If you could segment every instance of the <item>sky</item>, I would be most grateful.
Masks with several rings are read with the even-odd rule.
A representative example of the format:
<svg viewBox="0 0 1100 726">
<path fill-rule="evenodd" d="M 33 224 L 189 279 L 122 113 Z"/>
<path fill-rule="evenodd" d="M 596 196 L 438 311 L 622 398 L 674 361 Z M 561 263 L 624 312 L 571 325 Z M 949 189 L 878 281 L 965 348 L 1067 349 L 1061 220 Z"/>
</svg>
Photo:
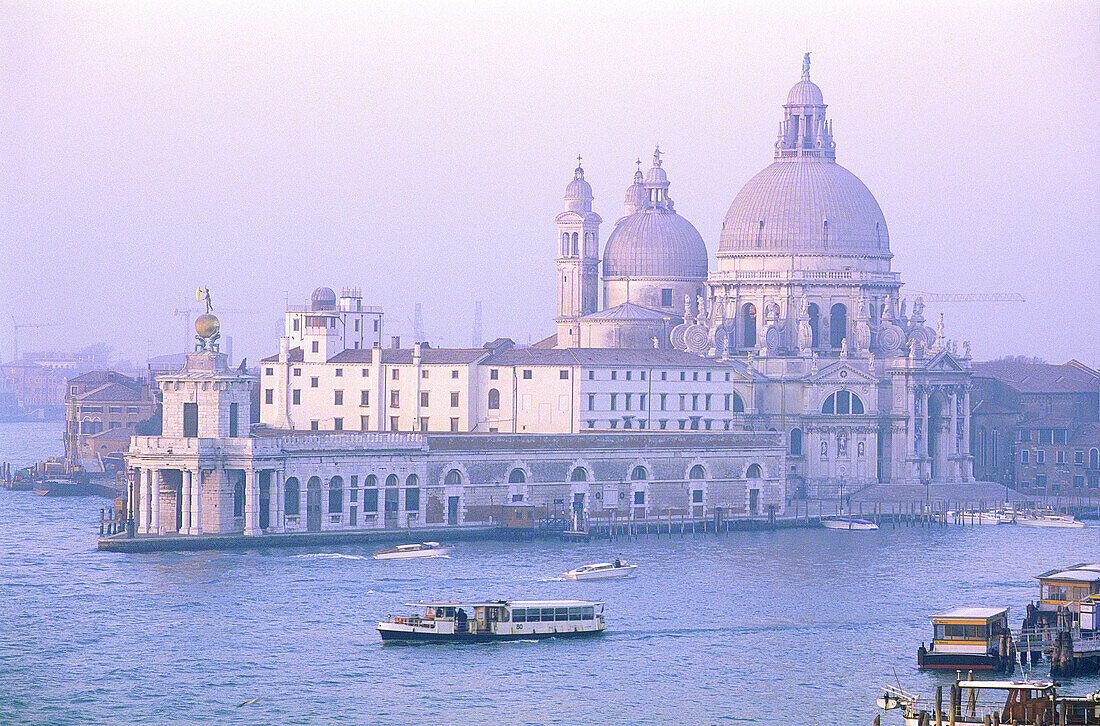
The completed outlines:
<svg viewBox="0 0 1100 726">
<path fill-rule="evenodd" d="M 422 303 L 425 333 L 433 345 L 470 346 L 475 301 L 483 302 L 483 338 L 505 336 L 525 345 L 555 332 L 555 217 L 580 153 L 607 240 L 639 158 L 646 162 L 659 142 L 677 211 L 698 227 L 713 257 L 725 211 L 741 186 L 771 161 L 781 107 L 808 50 L 834 126 L 838 162 L 861 178 L 882 206 L 905 295 L 1021 293 L 1025 303 L 928 303 L 926 318 L 944 312 L 947 338 L 971 341 L 976 360 L 1016 354 L 1100 365 L 1100 79 L 1100 4 L 1093 2 L 1019 3 L 637 2 L 2 2 L 0 13 L 0 359 L 11 359 L 13 320 L 19 328 L 20 350 L 68 350 L 103 341 L 140 366 L 147 356 L 181 351 L 192 339 L 185 310 L 196 308 L 195 287 L 207 286 L 237 359 L 277 353 L 285 304 L 304 304 L 316 286 L 361 288 L 365 302 L 385 309 L 385 335 L 411 336 L 414 304 Z"/>
</svg>

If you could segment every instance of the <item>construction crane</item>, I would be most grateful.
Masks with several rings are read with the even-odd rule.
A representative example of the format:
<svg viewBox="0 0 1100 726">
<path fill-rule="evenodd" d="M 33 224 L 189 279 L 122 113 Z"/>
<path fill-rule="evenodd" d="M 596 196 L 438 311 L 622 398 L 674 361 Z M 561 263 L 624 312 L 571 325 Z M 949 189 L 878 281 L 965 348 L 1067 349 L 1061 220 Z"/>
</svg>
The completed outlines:
<svg viewBox="0 0 1100 726">
<path fill-rule="evenodd" d="M 13 354 L 12 358 L 13 362 L 18 360 L 18 332 L 20 328 L 34 328 L 57 327 L 62 325 L 59 323 L 18 323 L 13 314 L 11 316 L 13 327 L 13 335 L 12 342 Z"/>
<path fill-rule="evenodd" d="M 957 294 L 945 293 L 935 293 L 912 290 L 907 290 L 906 296 L 912 298 L 921 297 L 925 302 L 948 303 L 990 302 L 997 303 L 1022 303 L 1027 301 L 1020 293 L 1006 293 L 996 294 L 968 293 Z"/>
</svg>

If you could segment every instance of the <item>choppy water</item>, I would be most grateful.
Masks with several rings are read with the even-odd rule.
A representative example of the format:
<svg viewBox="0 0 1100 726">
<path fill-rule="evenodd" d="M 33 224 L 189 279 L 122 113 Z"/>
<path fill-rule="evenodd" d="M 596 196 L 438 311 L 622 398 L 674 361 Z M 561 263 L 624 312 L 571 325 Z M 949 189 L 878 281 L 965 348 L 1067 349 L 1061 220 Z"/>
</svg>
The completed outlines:
<svg viewBox="0 0 1100 726">
<path fill-rule="evenodd" d="M 870 724 L 878 686 L 899 677 L 904 685 L 928 694 L 945 677 L 917 672 L 914 649 L 929 636 L 928 613 L 956 604 L 1013 605 L 1013 628 L 1036 591 L 1033 575 L 1060 564 L 1100 560 L 1100 528 L 1048 531 L 1015 527 L 890 529 L 867 533 L 820 530 L 738 533 L 723 537 L 664 537 L 593 544 L 487 542 L 462 544 L 450 559 L 374 562 L 367 546 L 238 552 L 123 555 L 94 552 L 100 499 L 48 499 L 0 490 L 0 724 L 142 723 L 435 724 L 515 723 Z M 407 601 L 438 597 L 581 597 L 606 600 L 609 633 L 591 640 L 382 647 L 375 623 Z M 557 580 L 563 569 L 616 556 L 640 564 L 634 580 L 580 583 Z M 1100 689 L 1100 678 L 1076 678 L 1072 692 Z"/>
</svg>

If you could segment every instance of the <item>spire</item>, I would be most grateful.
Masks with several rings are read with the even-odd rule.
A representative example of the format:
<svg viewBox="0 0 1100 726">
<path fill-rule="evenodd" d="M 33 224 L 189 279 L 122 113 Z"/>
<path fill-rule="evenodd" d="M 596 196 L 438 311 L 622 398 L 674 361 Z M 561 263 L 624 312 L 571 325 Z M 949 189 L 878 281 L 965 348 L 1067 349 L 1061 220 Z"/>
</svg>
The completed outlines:
<svg viewBox="0 0 1100 726">
<path fill-rule="evenodd" d="M 807 81 L 810 80 L 810 52 L 807 51 L 804 55 L 802 66 L 802 79 Z"/>
<path fill-rule="evenodd" d="M 826 108 L 820 88 L 810 80 L 810 52 L 805 52 L 803 59 L 801 80 L 791 88 L 784 106 L 784 119 L 780 127 L 775 149 L 775 160 L 813 158 L 835 160 L 835 146 L 832 136 L 831 124 L 826 118 Z"/>
</svg>

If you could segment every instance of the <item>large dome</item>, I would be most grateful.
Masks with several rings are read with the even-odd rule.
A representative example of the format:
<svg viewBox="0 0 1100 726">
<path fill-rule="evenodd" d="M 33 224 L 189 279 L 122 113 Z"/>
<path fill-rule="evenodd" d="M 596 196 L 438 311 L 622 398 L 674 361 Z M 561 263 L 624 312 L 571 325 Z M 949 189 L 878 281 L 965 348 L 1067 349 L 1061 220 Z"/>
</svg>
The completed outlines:
<svg viewBox="0 0 1100 726">
<path fill-rule="evenodd" d="M 609 237 L 604 250 L 604 278 L 630 277 L 635 278 L 645 277 L 666 279 L 679 278 L 704 278 L 707 273 L 707 251 L 701 235 L 691 223 L 673 211 L 653 207 L 622 218 Z"/>
<path fill-rule="evenodd" d="M 879 205 L 867 187 L 853 174 L 835 162 L 818 158 L 776 161 L 753 177 L 737 194 L 728 211 L 721 232 L 719 253 L 856 255 L 879 257 L 890 257 L 887 225 Z"/>
</svg>

